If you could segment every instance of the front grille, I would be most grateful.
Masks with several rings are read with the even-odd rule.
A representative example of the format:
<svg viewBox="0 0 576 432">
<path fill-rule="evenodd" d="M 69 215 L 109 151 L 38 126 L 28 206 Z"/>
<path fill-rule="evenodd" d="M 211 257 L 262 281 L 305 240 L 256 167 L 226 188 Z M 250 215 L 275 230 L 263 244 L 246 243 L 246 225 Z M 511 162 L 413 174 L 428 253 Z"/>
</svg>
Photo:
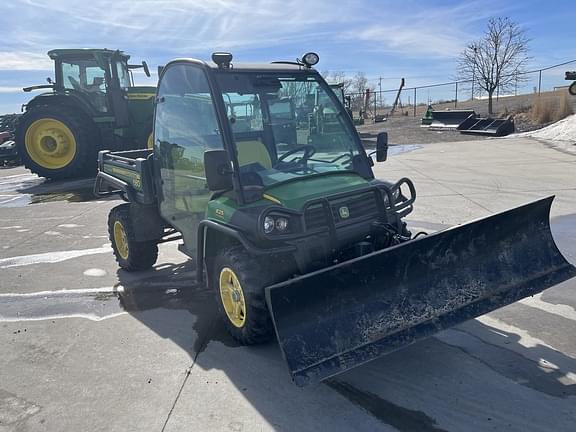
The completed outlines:
<svg viewBox="0 0 576 432">
<path fill-rule="evenodd" d="M 350 197 L 331 202 L 331 207 L 334 220 L 336 224 L 342 223 L 363 218 L 371 218 L 378 215 L 378 207 L 373 192 L 367 192 L 354 197 Z M 346 211 L 342 209 L 348 209 Z"/>
<path fill-rule="evenodd" d="M 326 214 L 322 205 L 323 204 L 316 204 L 307 208 L 305 212 L 305 222 L 307 230 L 312 230 L 322 228 L 327 226 Z"/>
<path fill-rule="evenodd" d="M 356 222 L 363 219 L 372 219 L 378 216 L 378 206 L 374 190 L 368 192 L 364 192 L 354 196 L 349 196 L 328 201 L 329 202 L 331 213 L 335 225 L 344 224 L 352 222 Z M 305 211 L 305 217 L 306 229 L 311 230 L 327 227 L 328 223 L 326 211 L 321 203 L 317 203 L 308 207 Z"/>
</svg>

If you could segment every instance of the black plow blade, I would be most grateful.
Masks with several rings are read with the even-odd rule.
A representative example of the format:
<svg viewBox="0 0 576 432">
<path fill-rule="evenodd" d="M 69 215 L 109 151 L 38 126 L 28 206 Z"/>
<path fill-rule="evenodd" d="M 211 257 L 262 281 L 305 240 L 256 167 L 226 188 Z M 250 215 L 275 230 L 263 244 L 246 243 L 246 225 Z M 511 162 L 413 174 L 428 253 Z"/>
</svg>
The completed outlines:
<svg viewBox="0 0 576 432">
<path fill-rule="evenodd" d="M 333 376 L 445 329 L 542 291 L 576 275 L 576 268 L 567 262 L 556 247 L 550 231 L 549 214 L 553 196 L 519 207 L 352 260 L 266 288 L 267 303 L 274 322 L 279 343 L 295 384 L 302 386 Z"/>
</svg>

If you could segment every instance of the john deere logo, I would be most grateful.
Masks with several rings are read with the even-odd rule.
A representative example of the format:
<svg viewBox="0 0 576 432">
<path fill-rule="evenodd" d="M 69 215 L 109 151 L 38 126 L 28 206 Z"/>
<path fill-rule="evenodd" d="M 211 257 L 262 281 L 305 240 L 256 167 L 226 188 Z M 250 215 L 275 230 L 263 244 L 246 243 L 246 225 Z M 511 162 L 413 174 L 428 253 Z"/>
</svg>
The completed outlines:
<svg viewBox="0 0 576 432">
<path fill-rule="evenodd" d="M 343 206 L 339 208 L 339 214 L 342 219 L 345 219 L 349 217 L 350 216 L 348 207 L 344 206 Z"/>
</svg>

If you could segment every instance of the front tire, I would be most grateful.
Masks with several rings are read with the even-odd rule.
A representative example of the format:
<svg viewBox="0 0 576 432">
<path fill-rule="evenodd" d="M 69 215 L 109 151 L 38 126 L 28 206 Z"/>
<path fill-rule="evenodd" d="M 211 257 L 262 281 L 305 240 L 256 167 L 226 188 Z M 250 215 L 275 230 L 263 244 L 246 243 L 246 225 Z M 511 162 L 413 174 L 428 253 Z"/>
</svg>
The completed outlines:
<svg viewBox="0 0 576 432">
<path fill-rule="evenodd" d="M 221 251 L 214 260 L 210 271 L 209 282 L 215 293 L 219 311 L 227 330 L 235 340 L 244 345 L 251 345 L 264 343 L 270 341 L 274 335 L 274 329 L 265 300 L 264 288 L 272 283 L 272 275 L 241 247 L 233 247 Z"/>
<path fill-rule="evenodd" d="M 16 132 L 16 140 L 17 150 L 22 159 L 24 166 L 39 176 L 51 179 L 58 179 L 90 176 L 95 173 L 97 164 L 97 144 L 98 132 L 91 120 L 69 107 L 55 106 L 38 106 L 32 108 L 24 114 L 19 122 Z"/>
<path fill-rule="evenodd" d="M 158 256 L 158 247 L 156 241 L 146 241 L 142 242 L 136 241 L 130 213 L 130 203 L 125 203 L 113 208 L 109 213 L 108 224 L 109 237 L 111 242 L 116 260 L 120 267 L 128 271 L 136 271 L 150 269 L 155 263 Z"/>
</svg>

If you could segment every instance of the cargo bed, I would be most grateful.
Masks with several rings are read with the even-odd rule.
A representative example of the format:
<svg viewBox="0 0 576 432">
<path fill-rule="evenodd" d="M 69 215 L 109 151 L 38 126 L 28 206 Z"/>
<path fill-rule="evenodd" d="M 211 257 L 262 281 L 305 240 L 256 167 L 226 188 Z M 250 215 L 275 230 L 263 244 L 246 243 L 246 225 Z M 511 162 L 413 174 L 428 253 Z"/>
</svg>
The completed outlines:
<svg viewBox="0 0 576 432">
<path fill-rule="evenodd" d="M 135 150 L 116 152 L 104 151 L 100 151 L 98 157 L 98 164 L 99 172 L 95 182 L 94 191 L 96 195 L 101 197 L 113 194 L 120 194 L 128 200 L 134 202 L 146 205 L 155 203 L 156 194 L 153 182 L 152 172 L 153 160 L 152 162 L 153 150 L 144 149 L 146 150 Z"/>
</svg>

